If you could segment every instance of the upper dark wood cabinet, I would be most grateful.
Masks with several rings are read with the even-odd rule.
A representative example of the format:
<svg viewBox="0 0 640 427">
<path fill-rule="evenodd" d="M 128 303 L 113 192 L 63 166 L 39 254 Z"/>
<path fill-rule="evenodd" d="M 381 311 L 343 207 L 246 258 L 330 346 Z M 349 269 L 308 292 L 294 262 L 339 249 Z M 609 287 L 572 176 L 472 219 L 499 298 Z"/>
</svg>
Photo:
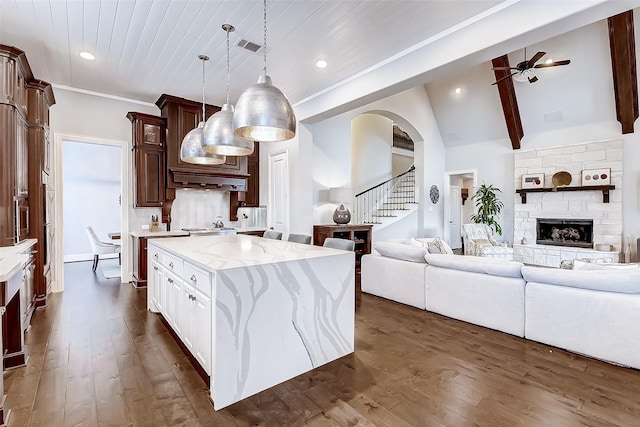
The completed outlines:
<svg viewBox="0 0 640 427">
<path fill-rule="evenodd" d="M 246 192 L 238 192 L 232 191 L 230 194 L 230 221 L 238 221 L 237 212 L 238 207 L 257 207 L 260 205 L 259 194 L 259 142 L 255 141 L 254 144 L 254 152 L 249 156 L 247 156 L 247 170 L 248 176 L 247 181 Z"/>
<path fill-rule="evenodd" d="M 134 156 L 135 198 L 135 207 L 162 207 L 165 200 L 166 170 L 166 118 L 135 112 L 128 112 L 127 117 L 132 123 L 132 140 Z"/>
<path fill-rule="evenodd" d="M 33 294 L 28 298 L 33 307 L 45 306 L 50 293 L 53 280 L 53 262 L 55 230 L 53 211 L 54 196 L 53 177 L 49 177 L 51 170 L 51 147 L 49 127 L 49 108 L 56 103 L 51 86 L 44 81 L 34 80 L 26 83 L 28 140 L 28 165 L 30 237 L 37 239 L 37 244 L 33 247 L 35 260 L 33 270 Z M 30 316 L 29 310 L 26 317 Z"/>
<path fill-rule="evenodd" d="M 238 157 L 228 156 L 225 164 L 219 165 L 196 165 L 180 161 L 180 151 L 181 143 L 185 135 L 200 124 L 202 113 L 202 104 L 197 102 L 164 94 L 157 100 L 156 105 L 160 108 L 162 117 L 167 119 L 167 188 L 213 188 L 246 191 L 247 165 L 246 157 Z M 216 106 L 206 105 L 205 113 L 207 118 L 221 109 Z"/>
<path fill-rule="evenodd" d="M 3 166 L 0 171 L 0 180 L 3 184 L 0 188 L 0 246 L 13 245 L 27 239 L 30 230 L 29 207 L 28 146 L 27 101 L 26 84 L 34 80 L 32 72 L 23 51 L 11 46 L 0 45 L 0 158 L 3 162 Z"/>
</svg>

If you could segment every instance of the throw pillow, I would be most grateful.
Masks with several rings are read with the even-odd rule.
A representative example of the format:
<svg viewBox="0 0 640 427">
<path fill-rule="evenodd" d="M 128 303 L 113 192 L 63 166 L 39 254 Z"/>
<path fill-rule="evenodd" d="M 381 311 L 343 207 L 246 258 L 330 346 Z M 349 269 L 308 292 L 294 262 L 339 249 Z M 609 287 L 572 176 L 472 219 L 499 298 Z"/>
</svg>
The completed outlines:
<svg viewBox="0 0 640 427">
<path fill-rule="evenodd" d="M 385 242 L 381 242 L 374 245 L 375 250 L 381 255 L 387 257 L 418 263 L 426 263 L 424 257 L 428 249 L 415 247 L 410 245 L 401 244 Z"/>
</svg>

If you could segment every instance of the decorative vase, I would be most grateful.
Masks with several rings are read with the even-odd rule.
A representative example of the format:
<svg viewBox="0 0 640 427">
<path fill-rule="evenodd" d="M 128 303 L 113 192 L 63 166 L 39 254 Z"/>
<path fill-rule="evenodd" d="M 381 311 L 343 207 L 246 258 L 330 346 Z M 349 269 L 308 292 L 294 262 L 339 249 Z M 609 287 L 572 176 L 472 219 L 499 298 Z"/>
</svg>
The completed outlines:
<svg viewBox="0 0 640 427">
<path fill-rule="evenodd" d="M 333 220 L 336 224 L 340 224 L 340 225 L 349 223 L 351 219 L 351 214 L 349 210 L 342 204 L 340 204 L 340 206 L 334 211 L 333 216 Z"/>
<path fill-rule="evenodd" d="M 526 237 L 523 237 L 521 240 L 521 244 L 524 245 L 528 244 L 527 243 L 527 241 Z"/>
</svg>

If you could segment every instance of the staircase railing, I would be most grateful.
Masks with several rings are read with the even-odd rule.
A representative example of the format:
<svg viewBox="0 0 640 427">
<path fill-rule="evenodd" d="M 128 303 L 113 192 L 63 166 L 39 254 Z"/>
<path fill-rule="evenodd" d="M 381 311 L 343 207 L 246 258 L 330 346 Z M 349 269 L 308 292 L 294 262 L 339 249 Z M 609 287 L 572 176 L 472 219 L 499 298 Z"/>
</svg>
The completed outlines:
<svg viewBox="0 0 640 427">
<path fill-rule="evenodd" d="M 408 170 L 386 181 L 359 193 L 355 196 L 354 215 L 356 222 L 360 224 L 377 224 L 381 223 L 381 218 L 396 216 L 393 211 L 409 209 L 405 205 L 411 203 L 416 203 L 415 194 L 415 167 L 413 164 Z"/>
</svg>

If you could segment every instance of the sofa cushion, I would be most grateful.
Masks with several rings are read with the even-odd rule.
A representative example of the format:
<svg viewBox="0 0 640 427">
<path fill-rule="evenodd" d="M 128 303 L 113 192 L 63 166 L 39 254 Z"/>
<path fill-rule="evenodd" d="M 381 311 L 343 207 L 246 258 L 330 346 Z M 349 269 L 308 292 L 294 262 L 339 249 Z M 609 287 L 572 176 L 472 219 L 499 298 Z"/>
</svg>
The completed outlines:
<svg viewBox="0 0 640 427">
<path fill-rule="evenodd" d="M 600 270 L 570 270 L 528 266 L 522 267 L 522 274 L 527 282 L 532 282 L 601 291 L 634 294 L 640 293 L 640 268 L 627 269 L 625 270 L 609 268 L 604 268 Z"/>
<path fill-rule="evenodd" d="M 430 249 L 429 253 L 453 254 L 453 251 L 447 243 L 437 236 L 432 238 L 422 238 L 414 239 L 418 242 L 423 242 L 424 247 L 427 248 L 430 246 L 434 246 L 433 253 Z M 437 248 L 437 253 L 436 251 Z"/>
<path fill-rule="evenodd" d="M 427 254 L 425 257 L 427 263 L 431 265 L 443 268 L 480 273 L 498 276 L 507 277 L 522 278 L 521 268 L 524 267 L 522 263 L 514 261 L 479 257 L 458 255 L 435 255 Z"/>
<path fill-rule="evenodd" d="M 425 248 L 422 248 L 407 244 L 388 242 L 380 242 L 373 245 L 375 249 L 380 255 L 393 258 L 412 262 L 425 263 L 425 255 L 429 251 Z"/>
</svg>

